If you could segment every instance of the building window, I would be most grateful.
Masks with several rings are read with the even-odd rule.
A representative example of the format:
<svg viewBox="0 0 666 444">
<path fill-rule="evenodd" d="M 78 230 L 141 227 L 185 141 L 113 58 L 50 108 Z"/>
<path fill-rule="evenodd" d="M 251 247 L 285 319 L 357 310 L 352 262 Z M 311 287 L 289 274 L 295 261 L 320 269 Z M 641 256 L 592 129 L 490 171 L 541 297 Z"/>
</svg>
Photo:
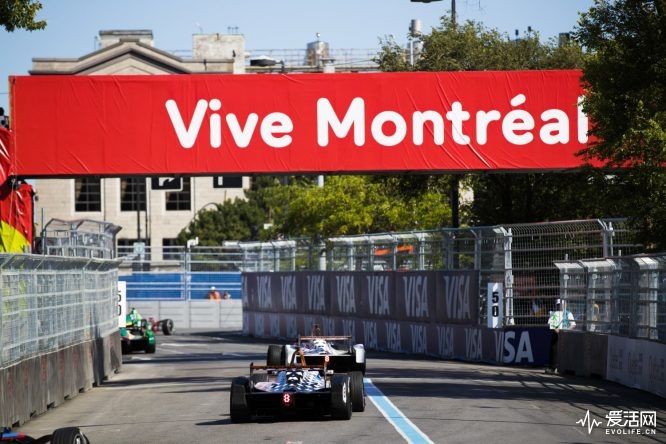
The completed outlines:
<svg viewBox="0 0 666 444">
<path fill-rule="evenodd" d="M 120 206 L 121 211 L 146 211 L 146 182 L 145 178 L 133 177 L 128 178 L 121 178 L 120 183 L 120 191 L 121 201 Z"/>
<path fill-rule="evenodd" d="M 96 212 L 101 211 L 101 179 L 97 178 L 82 178 L 78 179 L 75 179 L 75 212 Z"/>
<path fill-rule="evenodd" d="M 191 210 L 191 179 L 188 177 L 182 177 L 182 191 L 167 192 L 165 193 L 166 203 L 166 211 L 187 211 Z"/>
<path fill-rule="evenodd" d="M 182 245 L 178 243 L 178 238 L 163 238 L 162 241 L 163 252 L 162 253 L 163 260 L 180 260 L 183 249 Z"/>
<path fill-rule="evenodd" d="M 243 176 L 214 176 L 214 188 L 243 188 Z"/>
</svg>

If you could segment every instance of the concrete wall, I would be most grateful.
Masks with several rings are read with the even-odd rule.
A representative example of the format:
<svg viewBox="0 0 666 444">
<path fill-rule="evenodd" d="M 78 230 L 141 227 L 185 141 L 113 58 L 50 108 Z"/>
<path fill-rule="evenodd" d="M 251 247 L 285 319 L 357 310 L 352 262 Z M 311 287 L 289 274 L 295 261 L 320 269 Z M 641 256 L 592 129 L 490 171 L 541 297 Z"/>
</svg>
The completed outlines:
<svg viewBox="0 0 666 444">
<path fill-rule="evenodd" d="M 28 421 L 33 417 L 59 405 L 81 393 L 85 392 L 109 379 L 122 368 L 122 357 L 119 332 L 114 332 L 111 336 L 65 348 L 56 352 L 24 360 L 15 365 L 0 370 L 0 425 L 16 427 Z M 128 307 L 135 307 L 145 317 L 154 317 L 158 319 L 173 319 L 177 334 L 178 329 L 209 329 L 231 331 L 240 331 L 242 327 L 242 305 L 239 299 L 216 301 L 128 301 Z"/>
<path fill-rule="evenodd" d="M 135 307 L 144 318 L 152 317 L 158 320 L 173 319 L 176 333 L 179 329 L 209 329 L 229 331 L 242 331 L 242 303 L 240 299 L 230 299 L 217 301 L 201 300 L 179 301 L 169 301 L 127 300 L 128 309 Z"/>
<path fill-rule="evenodd" d="M 577 376 L 607 379 L 607 365 L 608 335 L 585 332 L 567 331 L 561 331 L 559 336 L 558 347 L 558 369 L 559 373 L 572 374 Z"/>
<path fill-rule="evenodd" d="M 64 348 L 56 352 L 24 360 L 15 365 L 0 370 L 0 425 L 16 427 L 28 421 L 33 417 L 55 407 L 103 382 L 119 371 L 122 365 L 119 333 L 117 332 L 110 336 Z"/>
<path fill-rule="evenodd" d="M 594 377 L 617 382 L 626 386 L 646 391 L 666 398 L 666 344 L 660 342 L 609 335 L 572 331 L 574 332 L 561 332 L 558 347 L 559 372 L 584 377 Z"/>
</svg>

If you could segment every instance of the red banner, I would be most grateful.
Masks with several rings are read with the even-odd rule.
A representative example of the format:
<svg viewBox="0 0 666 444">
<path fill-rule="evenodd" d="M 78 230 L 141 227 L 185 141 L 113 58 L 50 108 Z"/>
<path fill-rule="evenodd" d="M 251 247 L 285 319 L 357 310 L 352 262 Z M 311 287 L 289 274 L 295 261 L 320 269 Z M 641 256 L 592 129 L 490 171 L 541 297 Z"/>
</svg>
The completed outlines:
<svg viewBox="0 0 666 444">
<path fill-rule="evenodd" d="M 123 76 L 15 76 L 10 78 L 12 119 L 15 135 L 15 173 L 23 177 L 97 175 L 159 175 L 220 173 L 466 171 L 558 170 L 576 168 L 583 162 L 574 154 L 587 145 L 588 120 L 577 105 L 582 92 L 579 71 L 498 71 L 488 72 L 288 74 Z"/>
<path fill-rule="evenodd" d="M 0 252 L 11 252 L 18 253 L 30 250 L 33 237 L 33 218 L 32 201 L 33 191 L 32 186 L 26 183 L 15 184 L 9 179 L 14 173 L 11 154 L 13 150 L 12 132 L 0 126 Z"/>
<path fill-rule="evenodd" d="M 1 126 L 0 127 L 0 186 L 6 183 L 9 178 L 14 175 L 13 156 L 14 152 L 12 134 L 10 131 Z"/>
</svg>

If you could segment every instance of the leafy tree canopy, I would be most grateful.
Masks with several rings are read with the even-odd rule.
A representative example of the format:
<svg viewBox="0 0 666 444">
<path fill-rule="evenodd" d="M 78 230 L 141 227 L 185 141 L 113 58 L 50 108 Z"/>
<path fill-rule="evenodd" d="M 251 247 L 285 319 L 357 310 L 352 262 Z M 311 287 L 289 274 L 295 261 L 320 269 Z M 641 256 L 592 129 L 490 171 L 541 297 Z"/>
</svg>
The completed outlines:
<svg viewBox="0 0 666 444">
<path fill-rule="evenodd" d="M 228 201 L 223 204 L 217 204 L 215 209 L 204 208 L 200 210 L 186 228 L 181 231 L 178 236 L 178 242 L 183 245 L 187 243 L 188 239 L 199 237 L 199 245 L 206 246 L 213 246 L 222 245 L 224 241 L 245 241 L 258 240 L 260 231 L 265 221 L 264 211 L 253 201 L 236 198 L 232 201 Z"/>
<path fill-rule="evenodd" d="M 275 230 L 288 237 L 325 237 L 391 231 L 398 231 L 416 229 L 429 229 L 439 227 L 450 217 L 450 208 L 442 199 L 440 193 L 427 191 L 411 197 L 401 198 L 392 193 L 392 189 L 368 176 L 350 176 L 326 176 L 324 187 L 314 186 L 304 188 L 296 186 L 282 187 L 274 190 L 274 202 L 281 202 L 283 207 L 276 206 Z"/>
<path fill-rule="evenodd" d="M 45 29 L 47 22 L 43 20 L 36 20 L 35 17 L 38 11 L 42 9 L 42 5 L 40 1 L 30 0 L 6 0 L 0 2 L 0 24 L 4 27 L 7 32 L 12 32 L 17 29 L 24 29 L 31 31 Z"/>
<path fill-rule="evenodd" d="M 666 120 L 666 0 L 643 1 L 627 0 L 610 2 L 605 0 L 596 0 L 594 7 L 582 15 L 574 36 L 591 53 L 583 69 L 583 78 L 588 88 L 588 94 L 583 103 L 584 110 L 593 118 L 591 133 L 600 140 L 586 151 L 586 155 L 609 162 L 610 166 L 644 165 L 661 166 L 666 160 L 665 128 Z"/>
<path fill-rule="evenodd" d="M 599 159 L 611 168 L 621 168 L 626 191 L 619 195 L 632 209 L 628 215 L 641 233 L 641 241 L 650 249 L 663 250 L 666 246 L 666 179 L 664 168 L 666 160 L 666 0 L 595 0 L 594 6 L 587 12 L 582 14 L 573 36 L 589 53 L 583 67 L 583 78 L 587 88 L 587 94 L 583 102 L 583 108 L 592 121 L 590 133 L 598 140 L 582 152 L 586 157 Z"/>
</svg>

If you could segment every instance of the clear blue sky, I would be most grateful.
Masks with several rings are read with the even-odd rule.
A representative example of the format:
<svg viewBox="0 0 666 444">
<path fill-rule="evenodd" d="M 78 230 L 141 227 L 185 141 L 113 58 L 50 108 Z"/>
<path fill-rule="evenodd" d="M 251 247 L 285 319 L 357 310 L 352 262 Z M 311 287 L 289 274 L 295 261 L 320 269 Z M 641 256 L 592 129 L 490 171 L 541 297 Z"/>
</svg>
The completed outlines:
<svg viewBox="0 0 666 444">
<path fill-rule="evenodd" d="M 192 33 L 228 33 L 232 30 L 245 36 L 246 50 L 271 49 L 305 49 L 308 43 L 316 40 L 316 34 L 333 49 L 363 49 L 378 48 L 379 39 L 393 34 L 396 42 L 406 44 L 411 19 L 420 19 L 425 34 L 439 25 L 439 17 L 450 14 L 451 0 L 434 1 L 430 3 L 414 3 L 408 0 L 114 0 L 41 0 L 43 7 L 37 17 L 48 21 L 46 30 L 30 32 L 18 30 L 10 34 L 0 27 L 0 106 L 8 110 L 8 75 L 25 75 L 32 66 L 32 58 L 51 57 L 77 58 L 95 50 L 95 38 L 100 30 L 123 29 L 148 29 L 153 31 L 155 47 L 164 50 L 191 50 Z M 458 21 L 473 20 L 513 37 L 516 28 L 522 35 L 530 25 L 545 40 L 574 29 L 580 12 L 590 8 L 594 0 L 455 0 Z"/>
</svg>

